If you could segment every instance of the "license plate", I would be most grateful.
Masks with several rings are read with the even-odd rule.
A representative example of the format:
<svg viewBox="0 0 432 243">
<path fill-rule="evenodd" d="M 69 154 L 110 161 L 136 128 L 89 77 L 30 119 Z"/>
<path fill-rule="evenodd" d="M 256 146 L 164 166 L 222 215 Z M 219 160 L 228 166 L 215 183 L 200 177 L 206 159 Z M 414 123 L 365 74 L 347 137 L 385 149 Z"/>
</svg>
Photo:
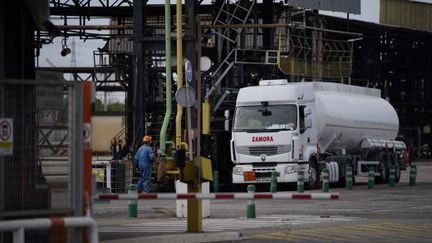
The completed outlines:
<svg viewBox="0 0 432 243">
<path fill-rule="evenodd" d="M 256 182 L 270 182 L 271 180 L 271 178 L 256 178 Z"/>
</svg>

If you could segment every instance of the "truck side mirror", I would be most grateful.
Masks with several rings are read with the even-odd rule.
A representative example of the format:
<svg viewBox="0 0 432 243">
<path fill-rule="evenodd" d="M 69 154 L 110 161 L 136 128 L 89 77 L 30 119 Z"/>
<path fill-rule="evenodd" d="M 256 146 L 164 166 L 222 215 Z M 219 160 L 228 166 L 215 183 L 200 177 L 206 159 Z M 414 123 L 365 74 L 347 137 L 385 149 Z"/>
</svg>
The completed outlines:
<svg viewBox="0 0 432 243">
<path fill-rule="evenodd" d="M 305 116 L 309 116 L 311 113 L 311 108 L 309 107 L 305 107 L 304 112 Z"/>
<path fill-rule="evenodd" d="M 224 123 L 224 129 L 225 131 L 229 131 L 229 122 L 230 112 L 229 110 L 225 110 L 224 113 L 225 120 Z"/>
<path fill-rule="evenodd" d="M 305 117 L 305 128 L 308 129 L 306 128 L 311 128 L 312 126 L 312 121 L 311 117 Z"/>
</svg>

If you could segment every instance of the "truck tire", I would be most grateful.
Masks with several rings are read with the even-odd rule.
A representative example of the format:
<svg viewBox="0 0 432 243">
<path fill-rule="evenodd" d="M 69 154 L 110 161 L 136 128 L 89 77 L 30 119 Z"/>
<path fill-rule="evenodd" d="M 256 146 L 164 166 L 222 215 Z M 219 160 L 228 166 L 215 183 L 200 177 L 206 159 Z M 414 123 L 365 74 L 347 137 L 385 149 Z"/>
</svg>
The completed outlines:
<svg viewBox="0 0 432 243">
<path fill-rule="evenodd" d="M 401 173 L 400 161 L 400 157 L 396 154 L 397 155 L 392 156 L 391 162 L 392 160 L 392 165 L 394 166 L 395 170 L 395 182 L 398 183 L 400 181 Z"/>
<path fill-rule="evenodd" d="M 309 180 L 306 185 L 308 189 L 316 189 L 320 188 L 320 172 L 318 168 L 317 164 L 314 159 L 311 158 L 309 161 Z"/>
<path fill-rule="evenodd" d="M 354 186 L 355 182 L 355 169 L 354 171 L 353 163 L 351 159 L 347 159 L 345 163 L 346 167 L 348 167 L 348 166 L 351 167 L 352 171 L 352 183 Z M 346 180 L 344 180 L 344 185 L 343 185 L 345 188 Z M 346 173 L 346 172 L 346 168 L 345 167 L 345 171 L 344 173 Z M 346 174 L 345 175 L 346 178 Z"/>
<path fill-rule="evenodd" d="M 378 172 L 381 174 L 375 178 L 377 182 L 377 184 L 381 184 L 389 182 L 388 181 L 388 176 L 389 168 L 387 164 L 385 154 L 384 152 L 380 152 L 378 155 L 378 159 L 377 159 L 379 162 L 378 168 Z"/>
<path fill-rule="evenodd" d="M 345 187 L 346 185 L 346 167 L 348 167 L 348 166 L 352 168 L 352 178 L 353 186 L 355 183 L 355 174 L 351 159 L 347 157 L 338 157 L 337 162 L 338 162 L 339 170 L 339 181 L 335 184 L 340 187 Z"/>
</svg>

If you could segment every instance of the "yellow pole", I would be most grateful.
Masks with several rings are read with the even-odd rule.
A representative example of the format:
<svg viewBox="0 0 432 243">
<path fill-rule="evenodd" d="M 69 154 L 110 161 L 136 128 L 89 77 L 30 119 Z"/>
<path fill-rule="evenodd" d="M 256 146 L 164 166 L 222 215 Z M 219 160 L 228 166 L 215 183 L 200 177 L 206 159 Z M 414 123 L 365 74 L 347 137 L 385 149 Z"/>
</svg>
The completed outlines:
<svg viewBox="0 0 432 243">
<path fill-rule="evenodd" d="M 182 42 L 182 1 L 180 0 L 176 0 L 176 29 L 177 63 L 177 90 L 181 88 L 183 85 L 183 69 Z M 179 148 L 181 147 L 181 124 L 183 112 L 183 107 L 179 104 L 177 103 L 176 126 L 176 147 Z"/>
</svg>

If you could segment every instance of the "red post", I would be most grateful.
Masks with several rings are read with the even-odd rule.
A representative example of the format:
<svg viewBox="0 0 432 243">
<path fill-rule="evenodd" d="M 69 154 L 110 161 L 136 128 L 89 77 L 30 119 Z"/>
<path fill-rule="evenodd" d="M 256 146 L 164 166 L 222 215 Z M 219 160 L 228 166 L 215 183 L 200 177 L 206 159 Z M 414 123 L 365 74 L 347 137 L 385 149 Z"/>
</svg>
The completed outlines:
<svg viewBox="0 0 432 243">
<path fill-rule="evenodd" d="M 91 138 L 91 81 L 83 81 L 83 120 L 84 126 L 83 137 L 84 135 L 83 142 L 83 147 L 84 151 L 83 156 L 83 186 L 84 198 L 90 198 L 91 194 L 91 179 L 92 161 Z"/>
<path fill-rule="evenodd" d="M 90 210 L 91 206 L 91 201 L 90 199 L 92 194 L 91 191 L 92 161 L 91 138 L 91 92 L 92 87 L 90 81 L 84 81 L 83 84 L 83 146 L 83 188 L 84 210 L 83 214 L 88 213 L 85 211 Z M 87 230 L 83 230 L 83 242 L 87 243 Z"/>
</svg>

